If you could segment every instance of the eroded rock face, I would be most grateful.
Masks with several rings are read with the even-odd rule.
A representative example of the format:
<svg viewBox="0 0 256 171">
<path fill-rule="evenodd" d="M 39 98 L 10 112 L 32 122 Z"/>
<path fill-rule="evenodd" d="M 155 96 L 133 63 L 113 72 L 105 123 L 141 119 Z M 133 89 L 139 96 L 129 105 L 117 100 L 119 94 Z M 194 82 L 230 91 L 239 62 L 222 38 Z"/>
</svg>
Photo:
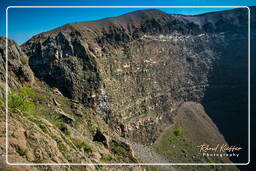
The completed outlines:
<svg viewBox="0 0 256 171">
<path fill-rule="evenodd" d="M 204 33 L 218 34 L 226 31 L 228 27 L 235 31 L 242 29 L 247 26 L 244 20 L 246 14 L 245 8 L 234 12 L 215 14 L 203 16 L 190 17 L 175 15 L 169 15 L 158 10 L 151 10 L 139 11 L 121 16 L 117 18 L 106 19 L 99 21 L 68 24 L 64 26 L 45 33 L 43 33 L 34 37 L 23 45 L 23 49 L 30 58 L 29 63 L 38 78 L 46 81 L 51 86 L 56 86 L 65 96 L 76 99 L 87 105 L 92 105 L 94 102 L 93 95 L 98 93 L 102 83 L 98 65 L 102 60 L 97 62 L 96 57 L 105 56 L 112 56 L 117 51 L 121 49 L 125 56 L 129 57 L 125 51 L 129 51 L 131 43 L 135 44 L 143 38 L 158 39 L 156 36 L 165 36 L 162 38 L 173 42 L 178 41 L 179 47 L 184 46 L 179 40 L 184 38 L 189 35 L 194 40 L 193 35 L 205 37 Z M 192 52 L 182 52 L 187 54 L 186 60 L 192 62 L 193 58 Z M 168 36 L 174 37 L 172 41 Z M 104 66 L 108 67 L 109 63 Z M 202 22 L 203 18 L 206 21 Z"/>
<path fill-rule="evenodd" d="M 91 96 L 93 92 L 97 91 L 99 84 L 100 79 L 97 70 L 96 63 L 94 57 L 90 55 L 86 46 L 75 32 L 65 33 L 61 32 L 55 36 L 46 38 L 46 40 L 40 39 L 39 42 L 34 43 L 30 42 L 26 43 L 26 48 L 25 50 L 30 57 L 29 63 L 35 74 L 38 78 L 43 80 L 47 82 L 50 86 L 54 86 L 60 90 L 64 95 L 70 98 L 78 100 L 86 105 L 93 105 L 93 99 Z"/>
<path fill-rule="evenodd" d="M 247 85 L 247 64 L 248 60 L 247 43 L 247 9 L 237 9 L 229 11 L 212 13 L 195 16 L 170 15 L 157 10 L 149 10 L 139 11 L 115 18 L 111 18 L 98 21 L 69 24 L 34 37 L 22 46 L 23 50 L 29 57 L 29 63 L 36 76 L 46 82 L 53 87 L 57 87 L 63 95 L 77 100 L 85 105 L 93 108 L 101 115 L 104 120 L 122 136 L 146 143 L 153 142 L 161 129 L 171 122 L 175 111 L 179 105 L 186 101 L 202 102 L 206 107 L 206 112 L 216 121 L 221 120 L 226 123 L 231 123 L 230 127 L 235 128 L 238 120 L 228 120 L 235 115 L 240 116 L 242 111 L 246 111 Z M 230 98 L 236 99 L 233 111 L 227 111 L 224 118 L 208 109 L 210 103 L 217 104 L 214 108 L 227 107 L 227 103 Z M 232 131 L 222 127 L 223 132 L 228 134 Z M 246 134 L 246 129 L 236 131 Z M 247 123 L 245 118 L 243 124 Z M 227 96 L 222 95 L 227 92 Z"/>
<path fill-rule="evenodd" d="M 66 157 L 69 156 L 73 160 L 83 160 L 83 162 L 91 162 L 91 160 L 85 157 L 82 151 L 81 151 L 76 148 L 72 148 L 75 146 L 70 146 L 61 132 L 54 126 L 48 121 L 44 119 L 37 120 L 37 122 L 32 122 L 23 117 L 16 114 L 10 114 L 9 124 L 8 127 L 9 133 L 8 140 L 9 144 L 8 153 L 8 161 L 11 163 L 56 163 L 69 162 Z M 4 120 L 0 119 L 1 126 L 0 153 L 4 159 L 5 156 L 5 142 L 6 140 L 5 135 Z M 44 170 L 43 168 L 37 167 L 39 168 L 26 166 L 16 168 L 11 166 L 7 166 L 1 162 L 0 165 L 1 168 L 5 168 L 7 170 Z M 66 167 L 58 166 L 54 167 L 49 166 L 48 170 L 62 170 Z M 45 124 L 44 129 L 36 124 L 34 123 L 39 123 L 40 121 L 41 125 Z M 4 116 L 1 112 L 1 118 L 4 118 Z M 74 170 L 69 168 L 65 168 L 68 170 Z M 60 150 L 68 150 L 64 152 Z M 90 168 L 88 169 L 94 170 L 94 168 Z"/>
<path fill-rule="evenodd" d="M 34 79 L 33 73 L 30 68 L 28 64 L 28 57 L 24 54 L 20 48 L 17 43 L 11 40 L 8 40 L 8 76 L 9 74 L 8 81 L 8 85 L 10 89 L 17 88 L 21 86 L 28 86 L 32 84 Z M 6 40 L 4 37 L 0 37 L 0 87 L 1 93 L 0 97 L 4 96 L 6 77 L 6 65 L 5 67 L 6 61 Z"/>
</svg>

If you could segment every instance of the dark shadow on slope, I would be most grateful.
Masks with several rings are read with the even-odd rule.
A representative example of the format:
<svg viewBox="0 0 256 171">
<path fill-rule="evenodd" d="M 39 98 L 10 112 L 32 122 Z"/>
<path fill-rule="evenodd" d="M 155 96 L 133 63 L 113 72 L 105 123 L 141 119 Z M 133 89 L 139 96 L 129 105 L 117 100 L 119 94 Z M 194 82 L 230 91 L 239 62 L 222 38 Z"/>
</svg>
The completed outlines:
<svg viewBox="0 0 256 171">
<path fill-rule="evenodd" d="M 238 158 L 234 157 L 229 158 L 234 162 L 239 163 L 247 163 L 248 161 L 248 91 L 248 56 L 247 31 L 237 34 L 228 34 L 225 36 L 229 36 L 226 40 L 230 41 L 220 49 L 216 49 L 216 51 L 221 53 L 220 55 L 220 59 L 215 62 L 213 70 L 208 76 L 209 84 L 202 102 L 205 108 L 206 112 L 213 120 L 221 132 L 224 136 L 227 142 L 231 145 L 239 146 L 243 148 Z"/>
</svg>

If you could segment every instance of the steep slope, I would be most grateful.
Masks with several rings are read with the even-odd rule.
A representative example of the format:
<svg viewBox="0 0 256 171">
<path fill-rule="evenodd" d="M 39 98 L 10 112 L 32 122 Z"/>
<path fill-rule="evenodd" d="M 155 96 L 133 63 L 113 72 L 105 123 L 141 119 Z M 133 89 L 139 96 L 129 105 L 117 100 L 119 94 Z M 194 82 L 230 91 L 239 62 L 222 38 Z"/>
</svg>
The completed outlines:
<svg viewBox="0 0 256 171">
<path fill-rule="evenodd" d="M 206 113 L 210 115 L 230 144 L 236 144 L 244 148 L 242 159 L 238 162 L 246 162 L 247 150 L 247 74 L 248 53 L 247 10 L 242 8 L 233 10 L 206 14 L 195 16 L 170 15 L 157 10 L 143 10 L 113 18 L 109 18 L 97 21 L 68 24 L 53 30 L 35 36 L 21 47 L 29 57 L 29 63 L 36 76 L 41 80 L 45 81 L 49 86 L 58 88 L 64 96 L 77 100 L 85 106 L 90 108 L 95 112 L 113 129 L 121 136 L 141 143 L 148 144 L 154 143 L 162 129 L 174 122 L 175 111 L 180 104 L 187 101 L 195 101 L 201 103 L 205 106 Z M 236 126 L 241 123 L 241 127 Z"/>
<path fill-rule="evenodd" d="M 198 153 L 199 146 L 206 144 L 212 147 L 216 147 L 217 144 L 222 145 L 227 143 L 224 138 L 219 132 L 216 126 L 206 113 L 202 105 L 194 102 L 186 102 L 181 105 L 178 108 L 175 112 L 176 114 L 174 121 L 175 124 L 171 125 L 164 130 L 160 135 L 158 139 L 153 146 L 156 151 L 164 156 L 168 159 L 174 161 L 178 163 L 193 162 L 201 163 L 222 162 L 228 163 L 232 162 L 228 159 L 229 158 L 224 156 L 220 158 L 212 158 L 208 156 L 204 156 L 200 153 Z M 233 166 L 228 167 L 220 167 L 219 170 L 237 170 L 237 168 Z M 194 166 L 193 168 L 196 170 L 207 170 L 207 167 L 202 167 Z M 181 168 L 185 170 L 189 170 L 189 166 L 182 166 Z M 211 165 L 211 167 L 213 170 L 217 168 Z"/>
<path fill-rule="evenodd" d="M 8 66 L 9 93 L 8 108 L 8 161 L 11 163 L 96 163 L 103 162 L 107 163 L 112 162 L 139 162 L 133 155 L 133 150 L 129 144 L 119 139 L 116 134 L 110 130 L 109 126 L 105 124 L 103 120 L 97 116 L 95 112 L 89 108 L 85 108 L 83 105 L 76 101 L 65 97 L 55 88 L 51 88 L 34 77 L 27 63 L 22 63 L 23 59 L 27 59 L 27 56 L 22 53 L 19 47 L 14 41 L 8 40 Z M 0 170 L 30 170 L 67 170 L 72 171 L 106 169 L 111 168 L 111 166 L 52 166 L 38 166 L 34 167 L 26 166 L 10 166 L 5 163 L 6 138 L 5 125 L 5 100 L 1 96 L 0 103 L 0 123 L 1 127 L 0 132 Z M 1 65 L 0 72 L 5 74 L 5 38 L 0 38 Z M 5 88 L 5 80 L 1 80 L 0 83 Z M 1 89 L 0 93 L 4 95 L 5 90 Z M 136 169 L 143 169 L 141 166 Z"/>
</svg>

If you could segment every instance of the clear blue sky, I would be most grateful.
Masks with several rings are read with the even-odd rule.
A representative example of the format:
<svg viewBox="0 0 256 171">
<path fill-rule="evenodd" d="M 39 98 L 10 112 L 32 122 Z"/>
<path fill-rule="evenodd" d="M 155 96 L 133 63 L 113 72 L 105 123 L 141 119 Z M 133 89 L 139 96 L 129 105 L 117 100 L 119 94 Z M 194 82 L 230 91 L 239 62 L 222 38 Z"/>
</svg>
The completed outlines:
<svg viewBox="0 0 256 171">
<path fill-rule="evenodd" d="M 8 38 L 16 40 L 20 44 L 37 34 L 60 26 L 69 23 L 83 21 L 95 20 L 108 17 L 117 16 L 132 11 L 139 10 L 139 8 L 96 8 L 92 9 L 84 8 L 69 9 L 43 8 L 10 8 L 8 11 Z M 59 1 L 55 0 L 1 0 L 0 9 L 0 36 L 5 36 L 5 24 L 6 8 L 9 6 L 65 6 L 69 5 L 74 6 L 119 6 L 123 5 L 128 6 L 200 6 L 256 6 L 256 0 L 186 0 L 122 0 L 109 0 L 105 2 L 98 0 L 89 0 L 91 1 L 83 0 L 63 0 Z M 160 10 L 170 13 L 186 14 L 193 15 L 208 12 L 227 9 L 228 8 L 223 8 L 219 9 L 215 8 L 180 8 L 176 9 L 162 8 Z"/>
</svg>

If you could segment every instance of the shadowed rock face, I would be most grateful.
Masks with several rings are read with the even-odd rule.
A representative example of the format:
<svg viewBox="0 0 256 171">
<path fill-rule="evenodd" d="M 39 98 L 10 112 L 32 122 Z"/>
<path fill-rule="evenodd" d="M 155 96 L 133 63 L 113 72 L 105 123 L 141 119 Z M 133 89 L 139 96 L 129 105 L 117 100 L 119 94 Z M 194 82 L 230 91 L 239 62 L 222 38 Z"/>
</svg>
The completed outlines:
<svg viewBox="0 0 256 171">
<path fill-rule="evenodd" d="M 49 37 L 41 43 L 34 43 L 29 45 L 31 51 L 27 53 L 30 57 L 30 65 L 33 69 L 37 77 L 41 78 L 47 82 L 51 86 L 56 86 L 67 97 L 79 100 L 85 104 L 91 104 L 91 93 L 98 90 L 99 84 L 99 75 L 97 71 L 96 63 L 94 58 L 90 56 L 89 52 L 90 53 L 83 43 L 76 35 L 72 36 L 67 36 L 60 32 L 54 37 Z"/>
<path fill-rule="evenodd" d="M 110 126 L 119 132 L 121 136 L 128 137 L 144 143 L 150 143 L 155 141 L 160 131 L 167 125 L 171 123 L 175 111 L 179 105 L 186 101 L 193 101 L 200 102 L 205 106 L 205 110 L 213 119 L 230 144 L 242 145 L 246 150 L 247 138 L 247 73 L 248 54 L 247 9 L 236 9 L 228 11 L 212 13 L 195 16 L 170 15 L 157 10 L 143 10 L 113 18 L 109 18 L 97 21 L 68 24 L 53 30 L 35 36 L 22 46 L 23 50 L 29 57 L 29 63 L 36 76 L 53 87 L 57 87 L 63 95 L 77 100 L 90 107 L 94 108 Z M 241 123 L 241 127 L 236 126 Z"/>
</svg>

